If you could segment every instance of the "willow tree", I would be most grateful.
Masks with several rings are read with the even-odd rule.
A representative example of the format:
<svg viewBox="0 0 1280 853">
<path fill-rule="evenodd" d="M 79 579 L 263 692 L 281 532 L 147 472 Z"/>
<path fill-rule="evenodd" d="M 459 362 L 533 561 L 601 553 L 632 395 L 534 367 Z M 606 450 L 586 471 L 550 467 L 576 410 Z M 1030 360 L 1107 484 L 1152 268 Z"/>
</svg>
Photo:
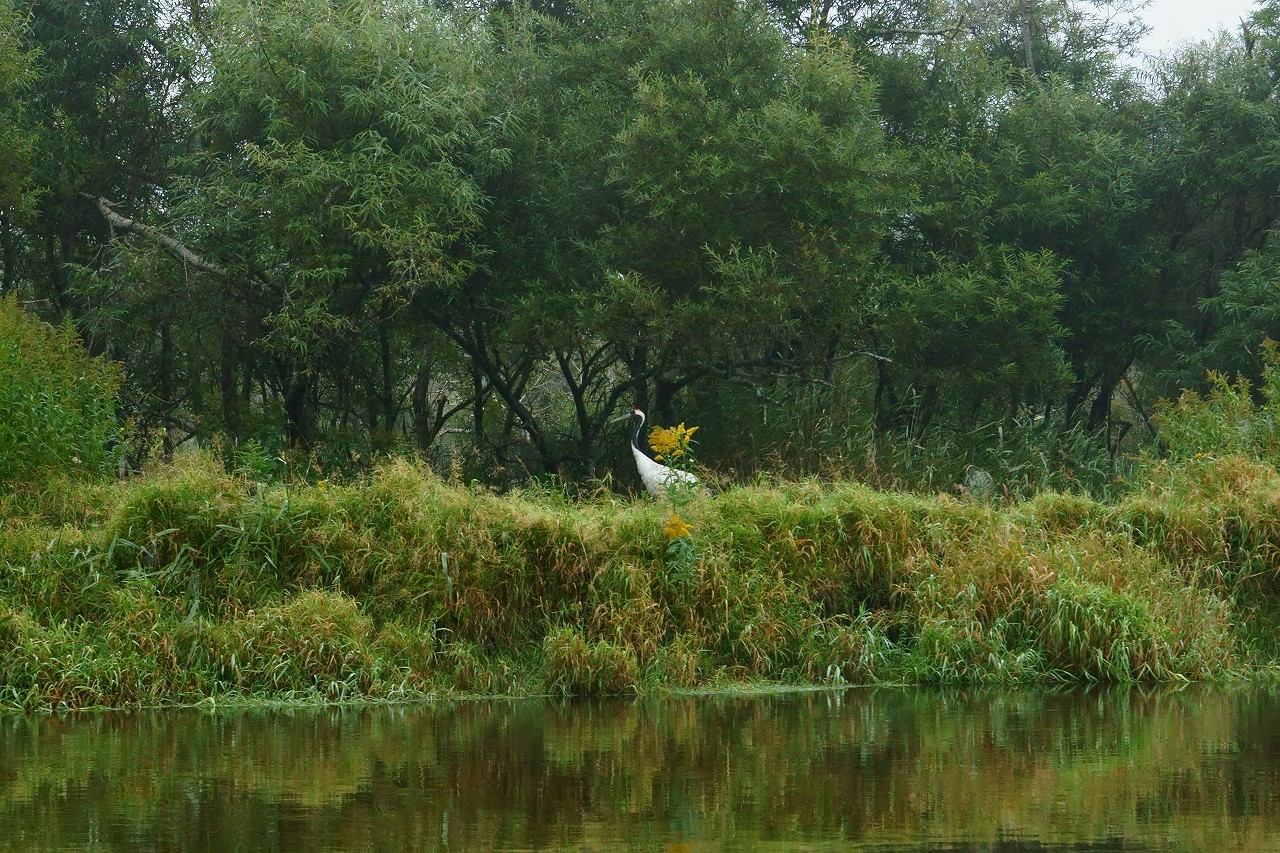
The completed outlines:
<svg viewBox="0 0 1280 853">
<path fill-rule="evenodd" d="M 289 440 L 306 446 L 317 437 L 316 406 L 321 402 L 365 412 L 369 406 L 344 400 L 363 347 L 389 341 L 401 310 L 416 299 L 445 300 L 467 276 L 475 261 L 469 237 L 479 226 L 484 200 L 477 177 L 501 165 L 504 153 L 493 145 L 487 99 L 475 81 L 484 52 L 484 32 L 423 4 L 291 0 L 283 3 L 225 0 L 212 7 L 207 50 L 199 76 L 205 81 L 190 103 L 200 136 L 169 225 L 216 271 L 208 281 L 223 309 L 217 321 L 230 359 L 241 346 L 253 356 L 242 363 L 282 401 Z M 378 371 L 379 396 L 392 399 L 402 394 L 396 370 Z M 240 362 L 224 370 L 235 383 Z"/>
<path fill-rule="evenodd" d="M 875 19 L 868 13 L 838 23 L 838 31 L 865 39 L 853 45 L 871 75 L 881 81 L 881 104 L 890 138 L 901 146 L 928 198 L 886 245 L 887 294 L 879 350 L 894 361 L 880 363 L 875 390 L 877 421 L 883 428 L 934 423 L 940 415 L 965 428 L 1033 407 L 1063 413 L 1057 423 L 1106 421 L 1111 393 L 1136 355 L 1140 338 L 1158 328 L 1162 314 L 1151 305 L 1159 285 L 1152 270 L 1161 258 L 1151 216 L 1150 101 L 1116 56 L 1131 44 L 1135 31 L 1131 4 L 1046 1 L 1028 4 L 968 2 L 886 4 L 916 11 L 915 24 L 875 38 L 857 26 Z M 1023 39 L 1024 11 L 1032 12 L 1030 40 Z M 1114 19 L 1099 14 L 1105 6 L 1119 13 Z"/>
<path fill-rule="evenodd" d="M 81 323 L 86 305 L 72 284 L 77 266 L 92 265 L 110 236 L 108 226 L 85 195 L 106 197 L 135 211 L 155 200 L 168 180 L 168 160 L 182 143 L 186 128 L 172 107 L 188 70 L 180 42 L 184 16 L 157 0 L 32 0 L 22 36 L 25 45 L 38 55 L 39 85 L 31 87 L 26 98 L 31 114 L 39 119 L 32 180 L 40 190 L 32 214 L 21 222 L 28 249 L 26 277 L 54 314 L 69 313 Z M 93 339 L 91 349 L 104 351 L 108 341 Z"/>
<path fill-rule="evenodd" d="M 1185 48 L 1158 64 L 1156 78 L 1162 94 L 1159 111 L 1160 133 L 1155 154 L 1167 179 L 1159 186 L 1159 222 L 1174 260 L 1164 275 L 1167 291 L 1177 297 L 1181 312 L 1160 337 L 1156 349 L 1168 371 L 1167 392 L 1204 383 L 1206 369 L 1242 374 L 1260 383 L 1265 362 L 1262 342 L 1265 338 L 1280 339 L 1280 325 L 1276 320 L 1277 231 L 1280 221 L 1280 3 L 1262 3 L 1239 33 Z"/>
<path fill-rule="evenodd" d="M 590 465 L 604 420 L 623 402 L 649 405 L 661 419 L 671 416 L 675 394 L 757 370 L 787 371 L 829 361 L 865 346 L 871 265 L 883 234 L 909 202 L 881 129 L 873 85 L 839 44 L 809 51 L 792 46 L 761 4 L 732 2 L 588 0 L 568 19 L 513 13 L 501 27 L 508 77 L 498 83 L 518 120 L 511 129 L 512 169 L 494 191 L 492 261 L 472 289 L 472 319 L 496 332 L 489 338 L 507 364 L 549 362 L 560 374 L 564 408 L 536 408 L 509 394 L 548 463 L 572 459 Z"/>
</svg>

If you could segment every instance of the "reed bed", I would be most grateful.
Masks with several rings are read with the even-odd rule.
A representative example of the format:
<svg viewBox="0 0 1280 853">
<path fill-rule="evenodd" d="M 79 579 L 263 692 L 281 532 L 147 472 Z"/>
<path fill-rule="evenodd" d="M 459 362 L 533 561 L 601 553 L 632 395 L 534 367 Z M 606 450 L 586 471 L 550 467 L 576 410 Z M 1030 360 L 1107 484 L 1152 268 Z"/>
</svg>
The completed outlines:
<svg viewBox="0 0 1280 853">
<path fill-rule="evenodd" d="M 603 493 L 572 501 L 547 488 L 500 495 L 446 481 L 403 459 L 347 485 L 264 484 L 226 471 L 214 460 L 197 457 L 112 487 L 71 483 L 5 496 L 0 525 L 0 705 L 25 709 L 283 700 L 315 702 L 410 699 L 454 693 L 612 694 L 770 684 L 1132 682 L 1272 677 L 1277 670 L 1275 595 L 1280 584 L 1280 477 L 1273 466 L 1241 457 L 1153 463 L 1141 485 L 1110 504 L 1057 492 L 1004 504 L 879 491 L 856 483 L 806 482 L 735 488 L 679 507 L 691 533 L 675 550 L 667 538 L 669 505 Z"/>
</svg>

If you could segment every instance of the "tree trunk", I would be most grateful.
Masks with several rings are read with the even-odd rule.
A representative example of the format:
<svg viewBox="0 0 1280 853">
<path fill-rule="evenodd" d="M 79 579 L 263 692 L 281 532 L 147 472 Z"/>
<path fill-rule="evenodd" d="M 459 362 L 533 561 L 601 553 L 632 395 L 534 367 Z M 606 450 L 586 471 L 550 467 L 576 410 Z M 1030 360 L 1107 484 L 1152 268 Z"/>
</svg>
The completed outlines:
<svg viewBox="0 0 1280 853">
<path fill-rule="evenodd" d="M 937 410 L 940 396 L 940 390 L 937 383 L 929 383 L 925 388 L 914 420 L 913 433 L 917 438 L 922 437 L 927 430 Z"/>
<path fill-rule="evenodd" d="M 1027 70 L 1034 75 L 1036 70 L 1034 58 L 1031 26 L 1032 22 L 1032 0 L 1020 0 L 1020 24 Z"/>
<path fill-rule="evenodd" d="M 881 433 L 889 432 L 901 427 L 901 413 L 900 402 L 894 387 L 892 378 L 884 362 L 877 362 L 877 383 L 873 407 L 874 419 L 877 431 Z"/>
<path fill-rule="evenodd" d="M 0 270 L 4 274 L 0 278 L 0 294 L 13 289 L 16 285 L 18 273 L 17 268 L 17 250 L 14 237 L 14 232 L 7 214 L 0 211 Z"/>
<path fill-rule="evenodd" d="M 162 414 L 163 433 L 162 448 L 163 458 L 167 461 L 171 459 L 174 446 L 172 434 L 172 418 L 175 407 L 172 384 L 173 356 L 173 348 L 170 322 L 165 320 L 160 323 L 160 362 L 158 367 L 159 379 L 159 392 Z"/>
<path fill-rule="evenodd" d="M 657 425 L 664 423 L 668 425 L 675 421 L 674 398 L 677 388 L 675 384 L 670 379 L 663 377 L 657 377 L 655 381 L 654 408 L 652 424 Z"/>
<path fill-rule="evenodd" d="M 473 444 L 478 447 L 484 446 L 486 434 L 485 409 L 489 395 L 490 387 L 486 382 L 483 374 L 473 361 L 471 367 L 473 394 L 475 398 L 472 415 L 473 427 Z"/>
<path fill-rule="evenodd" d="M 591 416 L 587 406 L 586 391 L 588 380 L 585 354 L 583 358 L 583 376 L 579 377 L 574 371 L 571 354 L 557 350 L 555 356 L 572 400 L 578 432 L 576 447 L 579 462 L 584 468 L 589 476 L 595 476 L 595 466 L 591 451 L 595 441 L 596 425 Z"/>
<path fill-rule="evenodd" d="M 380 398 L 383 423 L 383 427 L 387 433 L 393 433 L 396 417 L 396 403 L 394 389 L 394 380 L 392 370 L 392 357 L 389 331 L 385 323 L 379 325 L 379 338 L 381 369 L 381 379 Z"/>
<path fill-rule="evenodd" d="M 286 419 L 286 437 L 290 446 L 303 449 L 310 449 L 315 439 L 314 413 L 311 399 L 314 381 L 311 377 L 294 373 L 287 378 L 283 390 L 283 402 Z"/>
</svg>

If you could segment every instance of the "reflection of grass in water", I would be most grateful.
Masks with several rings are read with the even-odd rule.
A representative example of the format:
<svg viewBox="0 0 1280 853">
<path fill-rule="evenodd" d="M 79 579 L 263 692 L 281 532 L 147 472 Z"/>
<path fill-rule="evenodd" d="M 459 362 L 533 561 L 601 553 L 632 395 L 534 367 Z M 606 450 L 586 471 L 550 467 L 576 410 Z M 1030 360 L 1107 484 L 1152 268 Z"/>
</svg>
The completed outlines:
<svg viewBox="0 0 1280 853">
<path fill-rule="evenodd" d="M 883 689 L 768 696 L 720 696 L 627 702 L 463 702 L 400 707 L 123 714 L 13 719 L 0 732 L 0 826 L 35 809 L 41 816 L 28 840 L 65 845 L 93 814 L 107 832 L 127 814 L 135 830 L 163 839 L 171 822 L 189 820 L 228 841 L 277 838 L 282 847 L 376 847 L 392 838 L 431 848 L 447 822 L 451 844 L 465 850 L 512 846 L 571 846 L 621 839 L 642 847 L 674 827 L 694 835 L 690 840 L 731 839 L 740 844 L 809 840 L 911 845 L 931 841 L 995 842 L 1002 832 L 1053 845 L 1122 836 L 1131 844 L 1158 848 L 1268 850 L 1280 843 L 1280 791 L 1271 740 L 1278 699 L 1273 692 L 1216 689 L 1095 691 L 1057 695 L 1032 691 L 903 691 Z"/>
<path fill-rule="evenodd" d="M 1049 493 L 1008 507 L 877 491 L 859 485 L 806 483 L 733 489 L 681 508 L 699 539 L 696 561 L 677 577 L 667 570 L 664 506 L 601 495 L 574 503 L 548 489 L 500 496 L 447 483 L 408 462 L 392 462 L 365 481 L 345 486 L 262 486 L 198 458 L 114 489 L 85 488 L 92 498 L 79 507 L 59 488 L 6 509 L 0 554 L 0 704 L 27 708 L 291 698 L 304 701 L 420 697 L 449 691 L 610 693 L 751 683 L 857 683 L 899 681 L 957 684 L 1202 679 L 1255 673 L 1275 659 L 1276 645 L 1262 640 L 1276 620 L 1257 604 L 1274 598 L 1280 538 L 1280 473 L 1258 461 L 1193 459 L 1151 466 L 1149 484 L 1114 505 Z"/>
</svg>

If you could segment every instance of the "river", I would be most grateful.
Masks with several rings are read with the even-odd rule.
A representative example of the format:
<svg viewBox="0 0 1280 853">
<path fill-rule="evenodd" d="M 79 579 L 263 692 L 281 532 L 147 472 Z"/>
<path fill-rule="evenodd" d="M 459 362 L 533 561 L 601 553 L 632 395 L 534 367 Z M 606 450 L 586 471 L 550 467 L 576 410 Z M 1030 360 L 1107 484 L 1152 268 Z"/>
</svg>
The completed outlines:
<svg viewBox="0 0 1280 853">
<path fill-rule="evenodd" d="M 0 849 L 9 850 L 733 850 L 1001 850 L 1280 850 L 1280 691 L 1260 688 L 1187 687 L 1182 689 L 1065 691 L 871 689 L 596 701 L 508 700 L 445 701 L 420 705 L 238 710 L 207 709 L 0 717 Z"/>
</svg>

